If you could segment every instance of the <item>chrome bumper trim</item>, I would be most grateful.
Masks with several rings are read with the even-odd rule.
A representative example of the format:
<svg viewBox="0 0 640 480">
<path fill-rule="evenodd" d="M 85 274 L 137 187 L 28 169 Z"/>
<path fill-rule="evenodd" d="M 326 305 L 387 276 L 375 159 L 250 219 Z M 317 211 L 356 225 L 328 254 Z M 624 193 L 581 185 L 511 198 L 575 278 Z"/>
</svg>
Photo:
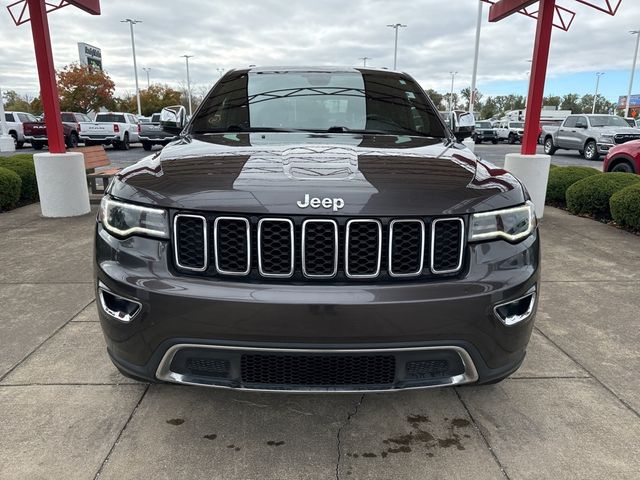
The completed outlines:
<svg viewBox="0 0 640 480">
<path fill-rule="evenodd" d="M 176 344 L 167 350 L 159 364 L 156 373 L 156 378 L 162 381 L 180 384 L 232 390 L 240 390 L 260 392 L 290 393 L 380 393 L 460 385 L 474 382 L 478 380 L 478 374 L 472 359 L 468 352 L 463 347 L 453 346 L 416 347 L 383 349 L 306 349 L 229 346 L 194 344 Z M 170 370 L 171 363 L 178 352 L 186 348 L 258 352 L 287 353 L 342 353 L 346 354 L 359 353 L 385 353 L 442 350 L 448 350 L 456 352 L 462 360 L 465 373 L 444 379 L 439 379 L 436 384 L 377 390 L 364 388 L 360 389 L 321 388 L 281 389 L 264 389 L 226 386 L 193 381 L 191 376 L 175 373 Z"/>
</svg>

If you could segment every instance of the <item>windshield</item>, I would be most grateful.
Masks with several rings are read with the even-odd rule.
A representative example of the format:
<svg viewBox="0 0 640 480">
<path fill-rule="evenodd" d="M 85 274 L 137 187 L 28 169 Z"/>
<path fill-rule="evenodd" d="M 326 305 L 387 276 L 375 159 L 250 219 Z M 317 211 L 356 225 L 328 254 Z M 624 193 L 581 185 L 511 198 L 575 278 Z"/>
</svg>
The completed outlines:
<svg viewBox="0 0 640 480">
<path fill-rule="evenodd" d="M 510 122 L 509 125 L 510 128 L 523 128 L 524 125 L 523 122 Z"/>
<path fill-rule="evenodd" d="M 492 128 L 492 126 L 490 122 L 476 122 L 476 128 Z"/>
<path fill-rule="evenodd" d="M 438 115 L 418 85 L 405 77 L 391 72 L 361 72 L 283 71 L 279 72 L 240 72 L 236 75 L 225 77 L 208 96 L 194 118 L 191 129 L 192 133 L 205 133 L 235 131 L 293 131 L 377 133 L 403 135 L 420 135 L 443 138 L 447 135 Z"/>
<path fill-rule="evenodd" d="M 126 123 L 124 115 L 114 114 L 98 114 L 95 119 L 96 124 L 97 123 Z"/>
<path fill-rule="evenodd" d="M 607 116 L 604 115 L 600 116 L 593 116 L 589 117 L 590 121 L 592 127 L 603 127 L 608 126 L 623 127 L 627 127 L 629 126 L 626 121 L 622 118 L 617 116 Z"/>
</svg>

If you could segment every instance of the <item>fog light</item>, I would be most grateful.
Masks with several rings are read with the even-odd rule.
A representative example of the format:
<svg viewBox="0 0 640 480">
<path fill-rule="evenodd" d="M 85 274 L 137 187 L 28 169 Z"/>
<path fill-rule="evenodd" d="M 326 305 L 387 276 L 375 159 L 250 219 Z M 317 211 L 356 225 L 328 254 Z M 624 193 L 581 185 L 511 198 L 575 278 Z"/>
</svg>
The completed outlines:
<svg viewBox="0 0 640 480">
<path fill-rule="evenodd" d="M 98 294 L 101 306 L 105 313 L 116 320 L 128 323 L 132 321 L 141 309 L 141 304 L 138 302 L 113 293 L 109 290 L 100 282 L 98 289 Z"/>
<path fill-rule="evenodd" d="M 530 317 L 533 311 L 535 305 L 536 293 L 535 289 L 533 289 L 522 297 L 505 303 L 499 304 L 494 307 L 494 311 L 496 315 L 505 325 L 510 326 L 514 325 L 523 321 Z"/>
</svg>

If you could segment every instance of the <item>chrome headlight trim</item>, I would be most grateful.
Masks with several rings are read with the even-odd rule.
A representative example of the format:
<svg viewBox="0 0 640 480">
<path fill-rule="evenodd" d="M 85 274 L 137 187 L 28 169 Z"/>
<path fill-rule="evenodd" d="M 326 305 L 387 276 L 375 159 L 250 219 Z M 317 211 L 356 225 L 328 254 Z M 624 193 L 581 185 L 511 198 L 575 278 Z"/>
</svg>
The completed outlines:
<svg viewBox="0 0 640 480">
<path fill-rule="evenodd" d="M 169 230 L 169 221 L 167 211 L 163 209 L 140 206 L 141 205 L 127 203 L 115 200 L 108 196 L 104 196 L 101 201 L 98 219 L 107 231 L 121 237 L 126 237 L 137 234 L 156 237 L 159 238 L 168 239 L 170 235 Z M 147 217 L 157 216 L 158 223 L 163 225 L 162 230 L 158 229 L 149 228 L 141 224 L 137 225 L 132 225 L 127 228 L 120 228 L 109 223 L 109 212 L 112 207 L 119 207 L 126 211 L 131 211 L 140 215 L 144 214 Z"/>
<path fill-rule="evenodd" d="M 469 242 L 480 241 L 500 238 L 512 242 L 517 242 L 531 235 L 536 228 L 537 222 L 534 205 L 530 200 L 524 203 L 526 204 L 515 207 L 472 214 L 469 227 Z M 524 230 L 515 234 L 511 234 L 501 229 L 496 225 L 496 230 L 483 233 L 474 233 L 475 220 L 493 217 L 497 218 L 504 215 L 520 214 L 526 215 L 527 228 Z"/>
</svg>

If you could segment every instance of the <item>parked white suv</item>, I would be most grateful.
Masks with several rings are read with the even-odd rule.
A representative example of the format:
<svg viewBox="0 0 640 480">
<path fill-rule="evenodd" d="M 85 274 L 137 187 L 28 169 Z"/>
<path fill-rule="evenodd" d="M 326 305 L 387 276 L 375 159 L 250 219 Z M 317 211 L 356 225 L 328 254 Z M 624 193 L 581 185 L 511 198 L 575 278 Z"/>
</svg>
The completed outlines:
<svg viewBox="0 0 640 480">
<path fill-rule="evenodd" d="M 30 122 L 38 122 L 35 116 L 29 113 L 21 112 L 14 112 L 8 111 L 4 113 L 7 125 L 8 133 L 13 137 L 16 148 L 22 148 L 25 142 L 23 124 Z"/>
<path fill-rule="evenodd" d="M 125 150 L 129 149 L 130 143 L 134 143 L 139 141 L 140 126 L 138 121 L 134 115 L 129 113 L 115 112 L 102 112 L 97 114 L 94 122 L 84 122 L 80 123 L 80 140 L 84 142 L 87 147 L 96 144 L 111 145 L 115 148 Z"/>
<path fill-rule="evenodd" d="M 508 141 L 508 143 L 513 144 L 517 142 L 521 142 L 524 135 L 524 123 L 520 121 L 512 121 L 502 120 L 494 126 L 496 130 L 497 136 L 498 141 Z"/>
</svg>

